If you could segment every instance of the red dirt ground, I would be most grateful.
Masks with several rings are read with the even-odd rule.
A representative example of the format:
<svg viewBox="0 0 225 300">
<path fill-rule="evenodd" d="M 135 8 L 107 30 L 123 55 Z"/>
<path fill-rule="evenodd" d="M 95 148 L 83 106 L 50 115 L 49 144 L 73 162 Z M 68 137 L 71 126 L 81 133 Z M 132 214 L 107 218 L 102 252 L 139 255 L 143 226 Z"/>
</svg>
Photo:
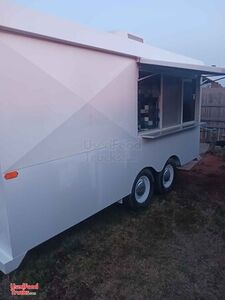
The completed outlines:
<svg viewBox="0 0 225 300">
<path fill-rule="evenodd" d="M 199 163 L 198 163 L 189 171 L 181 171 L 185 175 L 181 177 L 182 185 L 187 184 L 190 186 L 194 185 L 198 187 L 202 188 L 209 194 L 214 196 L 214 199 L 225 200 L 225 162 L 224 158 L 218 155 L 207 153 L 202 158 Z"/>
</svg>

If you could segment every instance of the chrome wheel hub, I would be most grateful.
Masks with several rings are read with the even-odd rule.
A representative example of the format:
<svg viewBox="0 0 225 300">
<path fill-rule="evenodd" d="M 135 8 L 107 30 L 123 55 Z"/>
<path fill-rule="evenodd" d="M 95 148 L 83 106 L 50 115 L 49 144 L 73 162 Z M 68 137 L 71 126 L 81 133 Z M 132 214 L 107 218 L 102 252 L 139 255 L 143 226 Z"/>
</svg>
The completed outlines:
<svg viewBox="0 0 225 300">
<path fill-rule="evenodd" d="M 151 186 L 151 184 L 149 178 L 146 176 L 141 176 L 137 182 L 135 188 L 135 198 L 138 203 L 144 203 L 148 198 L 150 192 Z"/>
</svg>

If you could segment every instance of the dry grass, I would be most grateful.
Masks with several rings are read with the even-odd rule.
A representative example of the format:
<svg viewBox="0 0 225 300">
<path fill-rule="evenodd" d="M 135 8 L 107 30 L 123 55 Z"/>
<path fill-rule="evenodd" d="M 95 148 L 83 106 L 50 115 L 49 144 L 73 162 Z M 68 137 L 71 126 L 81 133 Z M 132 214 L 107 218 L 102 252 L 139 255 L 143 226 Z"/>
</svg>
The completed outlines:
<svg viewBox="0 0 225 300">
<path fill-rule="evenodd" d="M 154 201 L 149 209 L 137 212 L 129 211 L 119 205 L 114 205 L 84 222 L 31 251 L 27 256 L 19 269 L 7 276 L 1 274 L 0 299 L 10 299 L 8 288 L 10 282 L 20 283 L 24 282 L 33 283 L 39 282 L 41 287 L 35 299 L 127 299 L 224 299 L 225 291 L 225 188 L 214 195 L 212 188 L 205 189 L 201 182 L 205 183 L 205 175 L 210 184 L 210 174 L 192 173 L 184 173 L 180 172 L 175 190 L 169 194 L 154 197 Z M 221 172 L 225 184 L 224 164 L 221 158 L 215 157 L 221 161 Z"/>
</svg>

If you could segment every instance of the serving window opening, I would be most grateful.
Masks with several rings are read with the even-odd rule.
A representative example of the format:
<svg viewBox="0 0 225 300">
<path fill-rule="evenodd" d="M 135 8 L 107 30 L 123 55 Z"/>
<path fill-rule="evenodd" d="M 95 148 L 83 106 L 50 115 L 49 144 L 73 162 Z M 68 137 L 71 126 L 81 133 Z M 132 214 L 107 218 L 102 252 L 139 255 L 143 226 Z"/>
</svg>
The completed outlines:
<svg viewBox="0 0 225 300">
<path fill-rule="evenodd" d="M 147 132 L 154 133 L 162 132 L 175 129 L 181 129 L 193 125 L 199 120 L 200 76 L 193 73 L 183 71 L 179 73 L 175 70 L 171 70 L 170 72 L 163 72 L 160 70 L 155 69 L 154 72 L 146 71 L 140 68 L 138 83 L 138 131 L 146 134 Z"/>
</svg>

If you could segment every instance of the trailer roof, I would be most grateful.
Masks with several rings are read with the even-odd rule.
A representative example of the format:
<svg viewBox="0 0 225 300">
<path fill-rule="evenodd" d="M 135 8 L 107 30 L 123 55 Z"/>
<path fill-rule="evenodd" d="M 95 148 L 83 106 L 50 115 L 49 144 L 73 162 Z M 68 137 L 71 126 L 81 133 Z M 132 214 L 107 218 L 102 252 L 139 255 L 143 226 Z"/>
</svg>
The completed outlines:
<svg viewBox="0 0 225 300">
<path fill-rule="evenodd" d="M 199 71 L 203 74 L 218 75 L 225 74 L 225 69 L 207 66 L 201 61 L 148 45 L 132 39 L 127 36 L 123 36 L 110 32 L 103 32 L 81 26 L 78 24 L 58 18 L 57 17 L 37 12 L 7 0 L 0 0 L 0 29 L 23 34 L 29 36 L 43 38 L 68 44 L 80 46 L 127 56 L 131 56 L 137 58 L 140 62 L 145 64 L 163 66 L 173 68 L 190 69 L 188 70 Z"/>
</svg>

